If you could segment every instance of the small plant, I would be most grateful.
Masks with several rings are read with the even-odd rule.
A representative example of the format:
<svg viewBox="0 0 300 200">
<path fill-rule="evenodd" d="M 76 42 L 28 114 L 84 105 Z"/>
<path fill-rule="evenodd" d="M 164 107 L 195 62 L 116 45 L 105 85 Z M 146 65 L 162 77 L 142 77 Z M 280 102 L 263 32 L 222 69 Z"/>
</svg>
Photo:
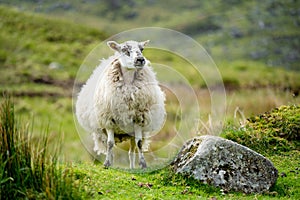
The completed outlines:
<svg viewBox="0 0 300 200">
<path fill-rule="evenodd" d="M 79 199 L 78 190 L 74 189 L 72 170 L 67 170 L 71 167 L 64 167 L 64 170 L 58 162 L 57 152 L 51 157 L 47 155 L 48 143 L 48 134 L 43 134 L 37 144 L 34 143 L 29 133 L 28 126 L 24 128 L 16 121 L 14 113 L 14 106 L 9 98 L 10 97 L 5 97 L 0 107 L 0 153 L 0 199 L 15 199 L 19 198 L 40 199 L 55 199 L 62 198 Z"/>
<path fill-rule="evenodd" d="M 226 138 L 237 142 L 263 154 L 268 153 L 273 153 L 286 152 L 292 150 L 299 150 L 300 142 L 300 134 L 299 136 L 300 128 L 300 105 L 292 105 L 290 106 L 283 106 L 276 108 L 269 112 L 249 118 L 246 122 L 243 127 L 238 128 L 234 126 L 227 127 L 223 132 L 223 136 Z"/>
</svg>

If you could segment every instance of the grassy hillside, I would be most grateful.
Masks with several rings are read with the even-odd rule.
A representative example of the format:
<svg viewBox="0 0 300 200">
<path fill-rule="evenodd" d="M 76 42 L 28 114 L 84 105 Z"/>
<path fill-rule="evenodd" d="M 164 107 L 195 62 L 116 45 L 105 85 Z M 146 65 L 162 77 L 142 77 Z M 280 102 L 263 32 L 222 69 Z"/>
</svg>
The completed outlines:
<svg viewBox="0 0 300 200">
<path fill-rule="evenodd" d="M 4 86 L 21 90 L 20 85 L 24 88 L 27 83 L 31 90 L 33 85 L 41 85 L 35 90 L 44 90 L 48 88 L 50 93 L 58 89 L 57 93 L 62 93 L 58 87 L 67 87 L 73 80 L 82 61 L 92 48 L 107 36 L 102 32 L 91 28 L 87 29 L 86 28 L 66 21 L 56 20 L 27 13 L 23 13 L 4 7 L 0 7 L 0 15 L 1 19 L 0 24 L 1 28 L 0 35 L 0 72 L 2 75 L 0 82 L 2 91 Z M 18 88 L 13 87 L 18 84 Z M 47 87 L 40 86 L 47 85 Z M 56 86 L 56 88 L 49 89 Z"/>
<path fill-rule="evenodd" d="M 299 6 L 299 2 L 292 0 L 283 1 L 279 0 L 261 1 L 257 0 L 253 1 L 238 1 L 234 0 L 216 1 L 200 1 L 196 0 L 182 1 L 178 0 L 152 1 L 117 0 L 93 1 L 95 0 L 56 1 L 46 0 L 40 1 L 2 0 L 3 4 L 14 6 L 22 10 L 27 10 L 59 17 L 67 18 L 77 23 L 88 24 L 100 30 L 105 30 L 110 34 L 114 34 L 132 28 L 152 26 L 164 27 L 174 29 L 190 35 L 202 44 L 209 52 L 218 64 L 222 66 L 222 61 L 230 61 L 243 59 L 259 61 L 270 66 L 279 66 L 289 69 L 300 69 L 299 63 L 300 59 L 299 32 L 300 21 Z"/>
<path fill-rule="evenodd" d="M 67 143 L 64 147 L 69 150 L 65 152 L 73 151 L 78 148 L 81 144 L 73 122 L 71 97 L 74 79 L 78 69 L 86 55 L 101 41 L 106 37 L 106 33 L 90 28 L 88 28 L 65 21 L 51 19 L 39 15 L 21 12 L 5 7 L 0 7 L 0 24 L 1 28 L 0 33 L 0 86 L 1 100 L 3 92 L 7 92 L 12 93 L 16 102 L 16 109 L 19 114 L 22 114 L 22 118 L 29 118 L 34 121 L 35 127 L 34 132 L 39 132 L 45 128 L 50 124 L 52 128 L 53 136 L 52 140 L 62 133 L 65 135 Z M 82 156 L 66 156 L 70 159 L 81 160 Z"/>
<path fill-rule="evenodd" d="M 79 67 L 87 54 L 106 37 L 105 33 L 92 28 L 36 14 L 26 13 L 5 7 L 0 7 L 1 24 L 0 39 L 1 52 L 0 67 L 0 92 L 7 91 L 12 92 L 15 99 L 17 112 L 24 118 L 31 118 L 35 124 L 34 132 L 38 133 L 50 123 L 53 134 L 53 141 L 61 132 L 65 135 L 64 156 L 70 160 L 89 160 L 89 156 L 83 151 L 78 151 L 78 147 L 83 148 L 73 122 L 71 93 L 75 76 Z M 272 68 L 265 66 L 262 62 L 243 60 L 224 62 L 219 66 L 227 92 L 227 112 L 226 120 L 232 120 L 236 106 L 240 108 L 246 116 L 263 112 L 280 105 L 299 102 L 300 76 L 298 72 L 286 71 L 281 68 Z M 152 51 L 146 49 L 145 54 L 151 61 L 164 63 L 182 72 L 193 86 L 199 97 L 199 103 L 201 107 L 201 120 L 206 121 L 210 110 L 210 96 L 203 81 L 194 78 L 194 71 L 181 67 L 187 65 L 186 61 L 172 55 Z M 170 121 L 176 116 L 178 102 L 170 97 L 171 104 L 167 104 L 167 108 L 170 114 Z M 175 134 L 171 121 L 166 125 L 163 136 Z M 159 138 L 162 140 L 167 138 Z M 78 152 L 78 154 L 70 153 Z"/>
<path fill-rule="evenodd" d="M 287 71 L 282 68 L 271 68 L 262 62 L 250 58 L 242 54 L 251 52 L 244 48 L 234 50 L 228 48 L 232 45 L 235 47 L 237 41 L 251 42 L 248 37 L 232 37 L 222 33 L 223 26 L 209 27 L 215 31 L 198 34 L 200 38 L 210 41 L 212 55 L 220 55 L 220 67 L 227 93 L 226 122 L 228 126 L 224 129 L 223 136 L 255 149 L 269 158 L 279 170 L 280 176 L 276 185 L 271 189 L 270 193 L 250 195 L 232 192 L 226 193 L 217 189 L 171 173 L 168 168 L 150 173 L 134 173 L 113 169 L 105 169 L 101 166 L 93 164 L 81 143 L 73 122 L 71 93 L 76 72 L 86 55 L 101 41 L 106 38 L 108 33 L 89 27 L 80 25 L 67 21 L 50 18 L 44 15 L 28 13 L 0 6 L 0 92 L 7 91 L 13 95 L 16 127 L 24 127 L 26 131 L 18 131 L 19 143 L 12 144 L 17 150 L 17 154 L 12 156 L 16 165 L 20 169 L 13 167 L 7 167 L 6 154 L 2 153 L 0 159 L 3 159 L 0 165 L 0 186 L 18 197 L 37 198 L 61 198 L 106 199 L 116 198 L 125 199 L 200 199 L 255 199 L 299 199 L 299 148 L 298 144 L 299 120 L 299 106 L 284 106 L 262 115 L 251 115 L 265 112 L 283 104 L 299 104 L 300 74 L 296 71 Z M 173 18 L 171 14 L 179 12 L 178 7 L 170 3 L 167 12 L 159 12 L 157 20 L 152 10 L 162 11 L 167 7 L 169 2 L 161 1 L 164 6 L 157 7 L 148 0 L 134 5 L 135 9 L 146 4 L 144 12 L 137 9 L 138 16 L 154 16 L 148 19 L 163 24 L 170 23 L 173 28 L 178 21 L 185 25 L 184 21 L 199 12 L 192 4 L 200 6 L 196 1 L 188 1 L 181 4 L 186 11 L 180 16 Z M 187 77 L 198 95 L 202 111 L 201 115 L 209 115 L 210 97 L 203 83 L 193 77 L 193 73 L 188 72 Z M 164 61 L 178 69 L 187 62 L 169 55 L 159 54 L 145 50 L 145 54 L 157 63 Z M 55 154 L 54 163 L 41 153 L 28 159 L 32 152 L 19 134 L 26 133 L 30 132 L 30 141 L 25 137 L 30 147 L 40 152 L 39 148 L 47 143 L 49 154 Z M 59 4 L 47 12 L 60 16 L 63 12 L 71 17 L 75 16 L 72 5 L 67 13 L 68 5 Z M 9 109 L 1 114 L 0 132 L 3 137 L 15 132 L 5 131 L 2 121 L 14 109 Z M 114 16 L 107 11 L 108 18 L 103 20 L 103 27 L 108 26 L 109 21 L 115 21 L 117 25 L 124 21 L 122 17 Z M 236 6 L 233 13 L 244 12 L 251 3 L 231 2 Z M 208 3 L 201 3 L 208 13 L 216 9 L 223 10 L 226 5 L 218 6 Z M 223 41 L 227 42 L 228 50 L 236 52 L 236 59 L 223 53 Z M 60 158 L 53 149 L 63 136 Z M 172 117 L 176 116 L 178 105 L 167 105 Z M 81 8 L 91 11 L 90 5 L 94 5 L 93 10 L 97 11 L 96 1 L 86 1 L 91 3 Z M 19 182 L 13 182 L 13 178 L 4 173 L 9 169 L 12 175 L 19 175 L 26 178 L 14 178 Z M 48 169 L 40 174 L 32 174 L 33 178 L 23 171 L 34 171 Z M 29 9 L 33 4 L 29 0 L 19 6 Z M 170 133 L 163 130 L 161 142 Z M 72 166 L 66 165 L 62 159 L 73 162 Z M 119 6 L 120 12 L 127 12 L 125 6 Z M 1 142 L 2 152 L 7 152 L 6 146 Z M 236 124 L 237 120 L 246 126 L 242 128 Z M 137 22 L 143 18 L 128 17 Z M 40 1 L 47 5 L 51 5 L 51 1 Z M 244 118 L 250 117 L 247 126 Z M 285 33 L 294 32 L 291 27 Z M 130 26 L 129 20 L 123 27 Z M 229 38 L 221 41 L 216 38 Z M 20 1 L 9 1 L 13 4 Z M 48 136 L 44 136 L 46 128 Z M 80 1 L 74 1 L 76 6 Z M 43 11 L 43 5 L 38 12 Z M 170 130 L 173 124 L 168 124 Z M 101 4 L 103 9 L 108 8 Z M 1 102 L 4 96 L 0 95 Z M 78 18 L 83 17 L 78 13 Z M 33 128 L 29 125 L 33 122 Z M 240 113 L 241 119 L 237 118 Z"/>
</svg>

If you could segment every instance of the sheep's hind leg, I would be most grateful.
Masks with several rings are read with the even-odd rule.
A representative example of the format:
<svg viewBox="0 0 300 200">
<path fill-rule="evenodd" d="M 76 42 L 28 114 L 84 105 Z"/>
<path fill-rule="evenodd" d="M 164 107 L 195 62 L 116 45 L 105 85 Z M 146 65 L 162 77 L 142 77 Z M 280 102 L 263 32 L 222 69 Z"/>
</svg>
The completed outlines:
<svg viewBox="0 0 300 200">
<path fill-rule="evenodd" d="M 138 148 L 137 147 L 138 151 L 139 159 L 139 164 L 141 168 L 145 168 L 147 167 L 146 163 L 142 150 L 142 130 L 140 126 L 135 125 L 135 129 L 134 127 L 135 133 L 135 143 Z"/>
<path fill-rule="evenodd" d="M 106 158 L 104 164 L 105 167 L 108 167 L 112 165 L 113 163 L 113 148 L 115 143 L 114 140 L 114 134 L 113 130 L 108 129 L 107 132 L 108 139 L 107 140 L 107 151 Z"/>
<path fill-rule="evenodd" d="M 130 169 L 134 169 L 135 167 L 135 151 L 136 147 L 135 140 L 136 139 L 132 138 L 130 140 L 130 148 L 128 154 L 129 154 L 130 168 Z"/>
</svg>

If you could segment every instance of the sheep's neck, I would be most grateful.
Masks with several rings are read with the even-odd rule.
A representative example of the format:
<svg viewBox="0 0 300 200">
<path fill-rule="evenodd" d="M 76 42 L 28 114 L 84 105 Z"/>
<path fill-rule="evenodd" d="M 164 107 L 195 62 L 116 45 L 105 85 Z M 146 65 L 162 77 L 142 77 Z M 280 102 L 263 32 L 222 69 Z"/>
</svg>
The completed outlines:
<svg viewBox="0 0 300 200">
<path fill-rule="evenodd" d="M 139 70 L 136 69 L 132 70 L 124 69 L 120 69 L 122 70 L 123 80 L 125 84 L 132 84 L 136 81 L 138 76 Z"/>
<path fill-rule="evenodd" d="M 121 66 L 120 62 L 117 61 L 119 60 L 114 60 L 112 64 L 113 67 L 111 71 L 113 82 L 115 82 L 119 81 L 123 83 L 124 84 L 134 84 L 135 81 L 141 79 L 140 73 L 141 69 L 133 69 L 131 70 Z"/>
</svg>

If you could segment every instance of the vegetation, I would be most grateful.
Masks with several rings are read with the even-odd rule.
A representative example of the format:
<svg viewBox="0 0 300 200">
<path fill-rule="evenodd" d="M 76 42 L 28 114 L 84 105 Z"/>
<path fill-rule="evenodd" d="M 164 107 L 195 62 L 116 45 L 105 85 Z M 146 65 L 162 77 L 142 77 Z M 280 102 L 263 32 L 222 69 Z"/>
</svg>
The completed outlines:
<svg viewBox="0 0 300 200">
<path fill-rule="evenodd" d="M 269 112 L 255 116 L 250 117 L 241 128 L 231 127 L 229 126 L 224 132 L 224 137 L 231 140 L 235 141 L 240 144 L 244 145 L 265 155 L 274 154 L 295 150 L 300 152 L 300 134 L 299 136 L 300 128 L 300 105 L 292 105 L 290 106 L 281 106 L 278 108 L 276 108 Z"/>
<path fill-rule="evenodd" d="M 75 76 L 80 65 L 89 51 L 105 38 L 105 33 L 92 28 L 74 24 L 70 22 L 30 13 L 26 13 L 5 7 L 0 7 L 1 22 L 0 45 L 4 56 L 0 64 L 0 91 L 8 91 L 13 94 L 16 103 L 15 108 L 16 112 L 24 117 L 34 118 L 33 135 L 39 135 L 40 131 L 47 121 L 51 121 L 51 137 L 49 143 L 54 142 L 55 135 L 61 132 L 65 135 L 62 153 L 67 160 L 84 161 L 90 160 L 89 153 L 80 150 L 77 154 L 72 153 L 78 151 L 78 146 L 83 148 L 73 122 L 72 107 L 72 89 Z M 247 116 L 260 113 L 282 104 L 296 103 L 300 98 L 297 94 L 300 86 L 299 72 L 286 71 L 280 68 L 270 68 L 259 62 L 244 60 L 239 60 L 232 62 L 224 62 L 219 68 L 222 75 L 227 92 L 228 103 L 227 114 L 228 121 L 232 118 L 232 114 L 238 105 Z M 203 80 L 195 76 L 195 69 L 183 59 L 166 52 L 161 52 L 145 49 L 145 54 L 150 60 L 171 66 L 187 78 L 195 90 L 200 93 L 201 119 L 205 121 L 210 112 L 210 95 Z M 166 125 L 165 132 L 157 141 L 167 141 L 175 134 L 172 123 L 176 117 L 179 103 L 175 96 L 168 96 L 167 108 L 170 119 Z M 157 74 L 165 80 L 169 74 Z M 49 40 L 49 36 L 58 38 L 54 41 Z M 257 95 L 253 98 L 254 90 Z"/>
<path fill-rule="evenodd" d="M 29 13 L 20 12 L 11 8 L 0 6 L 1 27 L 0 36 L 0 93 L 7 91 L 14 97 L 16 113 L 25 118 L 33 118 L 35 126 L 31 129 L 34 136 L 39 135 L 44 126 L 51 120 L 51 127 L 49 135 L 49 142 L 51 146 L 59 132 L 64 133 L 66 139 L 63 143 L 64 153 L 73 152 L 78 149 L 81 144 L 79 137 L 74 126 L 72 112 L 72 89 L 75 76 L 79 67 L 87 54 L 101 41 L 107 36 L 104 32 L 72 23 L 64 20 L 49 19 L 48 17 Z M 83 153 L 79 155 L 65 156 L 69 160 L 89 160 L 89 153 Z"/>
<path fill-rule="evenodd" d="M 58 147 L 55 153 L 49 154 L 48 149 L 48 142 L 49 136 L 46 134 L 41 134 L 41 139 L 33 138 L 27 129 L 22 128 L 21 123 L 16 122 L 16 118 L 14 114 L 14 106 L 10 99 L 5 98 L 1 105 L 0 131 L 1 157 L 0 173 L 1 199 L 27 198 L 32 199 L 133 199 L 217 199 L 251 199 L 255 198 L 264 199 L 276 199 L 280 198 L 289 199 L 299 199 L 300 195 L 298 178 L 299 174 L 300 151 L 296 149 L 286 149 L 278 148 L 275 155 L 269 154 L 269 157 L 279 171 L 280 175 L 275 186 L 268 193 L 260 194 L 246 195 L 236 192 L 226 192 L 214 187 L 200 183 L 190 178 L 174 174 L 168 167 L 160 170 L 149 173 L 135 173 L 114 169 L 106 169 L 101 166 L 89 163 L 75 163 L 71 166 L 63 163 L 58 162 L 57 153 Z M 293 112 L 297 112 L 298 106 L 292 106 L 288 107 L 282 107 L 270 113 L 271 116 L 275 113 L 283 118 L 290 118 Z M 274 146 L 273 140 L 266 140 L 263 144 L 258 140 L 251 140 L 250 144 L 254 146 L 260 146 L 260 150 L 263 154 L 266 147 Z M 255 127 L 259 127 L 269 123 L 269 118 L 263 118 L 256 116 L 260 120 L 255 122 Z M 299 115 L 296 115 L 295 122 L 288 126 L 289 130 L 298 130 Z M 240 141 L 245 142 L 249 141 L 241 134 L 236 134 L 236 138 Z M 244 134 L 252 133 L 253 130 L 258 130 L 260 129 L 244 129 Z M 268 138 L 272 139 L 273 135 L 269 135 Z M 231 133 L 238 132 L 238 131 L 231 130 Z M 292 140 L 296 141 L 296 137 Z"/>
<path fill-rule="evenodd" d="M 145 0 L 141 1 L 127 0 L 107 0 L 103 1 L 85 0 L 86 1 L 76 0 L 71 2 L 66 0 L 58 1 L 45 0 L 37 2 L 33 1 L 11 0 L 2 0 L 3 4 L 14 6 L 22 10 L 31 11 L 39 13 L 45 13 L 57 18 L 67 18 L 77 23 L 88 24 L 101 30 L 106 30 L 108 34 L 112 35 L 131 28 L 152 26 L 170 28 L 188 34 L 197 40 L 212 56 L 219 66 L 225 61 L 230 62 L 238 60 L 250 60 L 263 63 L 269 66 L 279 66 L 289 69 L 299 69 L 299 32 L 298 30 L 300 25 L 298 8 L 299 6 L 297 1 L 291 0 L 283 1 L 279 0 L 259 1 L 261 0 L 247 1 L 226 0 L 206 1 L 191 0 L 187 1 L 176 0 L 154 1 Z"/>
<path fill-rule="evenodd" d="M 77 199 L 79 196 L 76 185 L 72 184 L 74 179 L 71 166 L 62 166 L 58 161 L 58 153 L 59 148 L 55 149 L 53 153 L 49 154 L 49 149 L 48 142 L 49 136 L 46 129 L 45 133 L 41 134 L 39 138 L 33 138 L 31 134 L 29 125 L 24 126 L 21 122 L 17 122 L 14 110 L 14 105 L 8 97 L 5 97 L 0 106 L 0 173 L 0 195 L 1 199 L 16 199 L 20 198 L 39 199 L 48 198 L 46 199 L 60 198 Z"/>
<path fill-rule="evenodd" d="M 298 199 L 300 196 L 299 172 L 300 154 L 299 134 L 300 122 L 300 105 L 281 106 L 263 114 L 252 116 L 241 124 L 243 126 L 237 126 L 233 124 L 227 126 L 223 131 L 221 136 L 246 146 L 269 158 L 274 164 L 279 171 L 279 177 L 276 184 L 272 189 L 272 190 L 277 198 L 280 196 L 293 199 Z"/>
<path fill-rule="evenodd" d="M 80 66 L 84 58 L 94 46 L 107 36 L 102 32 L 91 28 L 87 29 L 81 26 L 66 21 L 50 19 L 42 16 L 37 16 L 33 14 L 19 12 L 15 10 L 0 6 L 1 27 L 0 38 L 0 72 L 2 76 L 0 80 L 0 90 L 5 90 L 16 91 L 15 95 L 23 95 L 25 94 L 33 96 L 61 96 L 70 95 L 70 92 L 66 93 L 63 89 L 70 89 L 77 72 L 78 66 Z"/>
<path fill-rule="evenodd" d="M 300 97 L 299 60 L 299 15 L 296 9 L 296 1 L 282 2 L 278 0 L 260 1 L 175 1 L 113 1 L 98 2 L 91 0 L 76 0 L 71 3 L 51 1 L 26 1 L 13 0 L 0 2 L 9 5 L 17 5 L 18 9 L 0 5 L 0 92 L 7 91 L 14 97 L 14 104 L 1 95 L 0 124 L 0 199 L 28 198 L 33 199 L 200 199 L 300 199 L 299 172 L 300 155 L 299 144 L 300 111 L 299 106 Z M 159 26 L 177 29 L 192 36 L 203 45 L 216 62 L 223 78 L 227 94 L 227 113 L 226 124 L 222 136 L 249 147 L 268 157 L 279 171 L 280 176 L 276 184 L 269 193 L 249 195 L 233 192 L 225 193 L 218 189 L 172 173 L 168 168 L 149 173 L 143 173 L 104 168 L 91 162 L 89 154 L 85 152 L 73 122 L 72 109 L 72 87 L 78 69 L 85 57 L 95 46 L 109 35 L 135 26 Z M 195 72 L 185 60 L 164 52 L 154 52 L 145 48 L 145 55 L 152 61 L 165 63 L 177 70 L 185 76 L 199 96 L 199 104 L 201 108 L 200 118 L 205 121 L 210 111 L 211 97 L 203 81 L 194 76 Z M 179 102 L 171 94 L 168 98 L 167 108 L 171 119 L 177 119 Z M 249 118 L 241 120 L 242 127 L 234 123 L 236 109 Z M 165 135 L 172 135 L 173 125 L 168 123 L 159 141 L 165 141 Z M 34 120 L 34 126 L 29 125 L 28 120 L 23 124 L 25 118 Z M 65 136 L 63 141 L 57 141 L 61 133 Z M 21 10 L 39 12 L 34 14 Z M 65 160 L 74 162 L 69 165 Z M 90 24 L 93 28 L 81 24 Z M 117 9 L 118 15 L 114 14 Z M 290 71 L 284 69 L 295 69 Z"/>
</svg>

